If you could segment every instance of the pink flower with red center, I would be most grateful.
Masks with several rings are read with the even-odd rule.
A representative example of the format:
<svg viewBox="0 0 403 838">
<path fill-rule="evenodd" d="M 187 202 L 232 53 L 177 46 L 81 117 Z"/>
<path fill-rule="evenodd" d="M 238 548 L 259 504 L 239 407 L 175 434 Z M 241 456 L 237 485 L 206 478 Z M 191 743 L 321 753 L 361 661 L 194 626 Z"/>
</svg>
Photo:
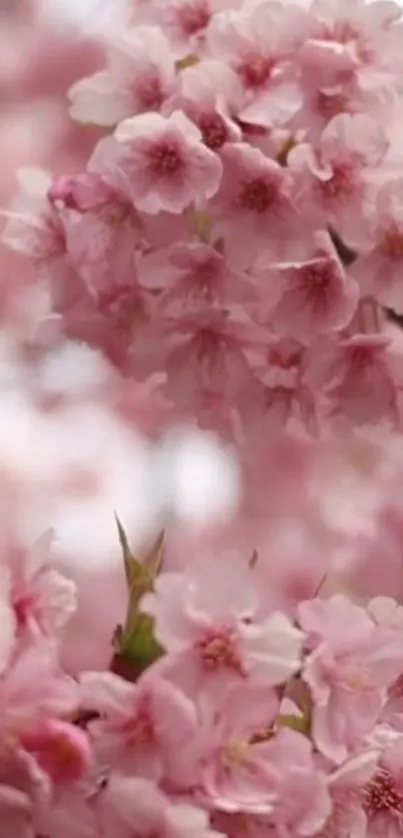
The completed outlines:
<svg viewBox="0 0 403 838">
<path fill-rule="evenodd" d="M 258 617 L 259 599 L 252 571 L 235 556 L 229 555 L 196 563 L 183 573 L 164 573 L 157 579 L 155 592 L 144 597 L 141 607 L 154 618 L 157 637 L 170 655 L 161 664 L 161 669 L 187 692 L 194 696 L 200 688 L 222 692 L 229 684 L 246 681 L 270 684 L 281 683 L 299 668 L 299 652 L 302 636 L 283 614 L 274 613 L 264 618 Z"/>
<path fill-rule="evenodd" d="M 397 57 L 395 44 L 397 32 L 394 32 L 395 25 L 401 16 L 401 10 L 396 2 L 368 4 L 360 0 L 351 4 L 347 0 L 334 4 L 328 0 L 316 0 L 312 5 L 310 18 L 311 30 L 301 50 L 304 64 L 310 67 L 312 72 L 318 72 L 323 68 L 333 73 L 333 83 L 328 79 L 328 88 L 338 82 L 345 84 L 352 76 L 365 94 L 379 92 L 380 88 L 390 89 L 393 84 L 393 70 Z"/>
<path fill-rule="evenodd" d="M 363 789 L 363 802 L 367 818 L 367 835 L 371 838 L 380 838 L 386 835 L 392 838 L 398 838 L 401 834 L 403 818 L 403 738 L 398 736 L 383 750 L 376 770 L 373 776 Z"/>
<path fill-rule="evenodd" d="M 311 691 L 313 703 L 312 720 L 314 741 L 324 755 L 339 764 L 362 743 L 374 728 L 386 696 L 386 691 L 399 673 L 401 664 L 400 644 L 391 632 L 377 627 L 366 610 L 350 602 L 345 596 L 335 595 L 327 601 L 316 599 L 301 603 L 298 610 L 300 625 L 308 636 L 307 647 L 309 651 L 305 661 L 303 676 Z"/>
<path fill-rule="evenodd" d="M 249 277 L 228 264 L 225 256 L 216 249 L 203 243 L 192 242 L 188 244 L 175 244 L 168 249 L 144 258 L 139 267 L 139 280 L 142 286 L 161 292 L 158 298 L 158 310 L 164 309 L 168 316 L 178 316 L 186 312 L 190 313 L 208 305 L 216 307 L 252 302 L 255 298 L 254 287 Z"/>
<path fill-rule="evenodd" d="M 170 0 L 169 4 L 161 0 L 157 0 L 155 8 L 164 31 L 175 55 L 178 59 L 186 61 L 188 57 L 198 53 L 203 47 L 208 29 L 217 9 L 226 5 L 226 0 Z"/>
<path fill-rule="evenodd" d="M 227 702 L 215 709 L 211 726 L 206 723 L 206 709 L 200 735 L 206 738 L 203 776 L 203 788 L 208 800 L 220 811 L 237 816 L 249 835 L 287 835 L 303 836 L 316 835 L 330 814 L 331 802 L 324 774 L 315 763 L 312 745 L 306 737 L 277 723 L 278 706 L 276 697 L 261 689 L 249 690 L 249 698 L 241 688 L 230 691 L 226 696 Z"/>
<path fill-rule="evenodd" d="M 260 150 L 245 143 L 226 145 L 221 152 L 224 168 L 221 186 L 213 201 L 214 208 L 221 214 L 217 216 L 216 231 L 224 236 L 228 257 L 236 264 L 248 266 L 256 259 L 256 254 L 275 251 L 280 244 L 284 246 L 297 220 L 292 198 L 293 179 L 289 172 L 274 161 L 266 157 Z"/>
<path fill-rule="evenodd" d="M 368 610 L 377 625 L 389 630 L 399 643 L 403 643 L 403 607 L 390 597 L 386 596 L 378 596 L 371 600 L 368 605 Z M 382 710 L 382 720 L 399 730 L 403 730 L 403 663 L 402 666 L 402 671 L 388 690 L 387 700 Z M 382 566 L 382 578 L 384 574 L 384 566 Z M 389 525 L 393 522 L 390 519 Z"/>
<path fill-rule="evenodd" d="M 218 393 L 230 404 L 251 381 L 252 374 L 246 355 L 246 350 L 263 340 L 262 331 L 250 320 L 242 320 L 232 319 L 228 311 L 210 307 L 208 300 L 204 302 L 197 311 L 184 311 L 181 316 L 170 317 L 168 321 L 167 345 L 165 359 L 165 370 L 167 378 L 166 388 L 170 398 L 175 400 L 175 404 L 196 409 L 205 396 L 213 396 Z"/>
<path fill-rule="evenodd" d="M 244 106 L 248 104 L 268 88 L 272 82 L 281 72 L 283 63 L 303 40 L 305 16 L 303 10 L 296 5 L 284 6 L 270 0 L 265 1 L 240 10 L 231 9 L 215 16 L 208 30 L 207 37 L 207 49 L 210 55 L 228 64 L 238 75 L 245 92 Z"/>
<path fill-rule="evenodd" d="M 327 778 L 327 784 L 332 806 L 331 812 L 326 820 L 322 829 L 316 834 L 316 838 L 336 838 L 340 835 L 351 836 L 362 836 L 367 835 L 367 818 L 365 808 L 366 789 L 370 788 L 375 779 L 379 755 L 379 751 L 374 748 L 364 750 L 360 753 L 349 758 L 338 768 L 330 773 Z"/>
<path fill-rule="evenodd" d="M 358 300 L 358 286 L 345 272 L 329 236 L 326 232 L 317 232 L 314 238 L 314 246 L 311 258 L 296 263 L 272 264 L 253 273 L 257 280 L 262 298 L 262 306 L 267 306 L 266 320 L 278 335 L 293 338 L 309 344 L 318 335 L 335 333 L 346 327 L 354 315 Z"/>
<path fill-rule="evenodd" d="M 47 196 L 51 183 L 50 177 L 44 171 L 28 170 L 20 174 L 20 192 L 17 197 L 13 210 L 9 215 L 1 240 L 15 251 L 29 257 L 39 273 L 46 281 L 57 282 L 60 288 L 67 289 L 74 279 L 74 272 L 68 260 L 66 249 L 66 235 L 62 222 Z"/>
<path fill-rule="evenodd" d="M 89 77 L 76 82 L 68 93 L 72 104 L 70 113 L 75 119 L 104 126 L 115 125 L 122 120 L 146 111 L 158 111 L 175 89 L 175 68 L 174 57 L 167 39 L 161 30 L 154 26 L 134 26 L 114 40 L 108 50 L 108 68 Z"/>
<path fill-rule="evenodd" d="M 55 559 L 52 553 L 53 531 L 48 531 L 35 542 L 28 554 L 20 549 L 10 551 L 11 589 L 11 600 L 19 629 L 35 633 L 39 630 L 50 637 L 58 635 L 64 628 L 76 610 L 76 587 L 73 581 L 65 576 L 57 569 Z"/>
<path fill-rule="evenodd" d="M 266 687 L 246 688 L 242 686 L 230 690 L 218 705 L 208 700 L 201 701 L 198 746 L 200 750 L 200 783 L 202 791 L 210 806 L 228 813 L 243 812 L 260 815 L 269 815 L 273 810 L 273 805 L 276 800 L 276 790 L 277 770 L 271 759 L 269 740 L 273 736 L 272 727 L 279 710 L 279 702 L 274 692 L 268 691 Z"/>
<path fill-rule="evenodd" d="M 318 385 L 322 387 L 327 403 L 325 410 L 329 420 L 341 427 L 352 424 L 361 426 L 381 424 L 388 426 L 395 426 L 398 418 L 397 405 L 397 390 L 394 370 L 388 355 L 389 339 L 381 334 L 357 334 L 352 337 L 323 347 L 321 355 L 311 356 L 308 375 L 312 386 Z"/>
<path fill-rule="evenodd" d="M 371 192 L 371 178 L 385 156 L 388 148 L 388 142 L 381 127 L 376 121 L 363 114 L 341 114 L 332 119 L 322 133 L 316 148 L 305 145 L 298 146 L 290 152 L 288 160 L 299 184 L 300 198 L 307 211 L 311 212 L 318 226 L 323 226 L 323 215 L 345 242 L 353 248 L 362 241 L 366 231 L 365 214 Z"/>
<path fill-rule="evenodd" d="M 100 717 L 90 723 L 88 728 L 98 761 L 114 769 L 159 780 L 164 777 L 179 786 L 186 787 L 192 783 L 192 756 L 189 749 L 189 759 L 184 759 L 184 751 L 195 737 L 197 729 L 196 711 L 191 701 L 173 684 L 160 678 L 151 671 L 134 685 L 111 673 L 83 673 L 80 679 L 82 707 Z"/>
<path fill-rule="evenodd" d="M 151 113 L 137 116 L 121 122 L 115 133 L 116 143 L 111 154 L 110 164 L 112 171 L 117 171 L 124 180 L 127 191 L 137 210 L 154 215 L 164 210 L 178 215 L 192 204 L 201 205 L 217 191 L 221 179 L 222 165 L 219 157 L 203 144 L 201 131 L 180 112 L 175 112 L 167 118 Z"/>
<path fill-rule="evenodd" d="M 303 429 L 314 435 L 317 433 L 317 396 L 314 392 L 306 375 L 305 351 L 303 346 L 291 338 L 277 338 L 273 336 L 270 340 L 268 348 L 258 354 L 253 367 L 256 376 L 254 386 L 246 389 L 244 394 L 245 398 L 240 401 L 240 414 L 246 428 L 253 428 L 254 439 L 278 437 L 286 427 L 300 430 Z"/>
<path fill-rule="evenodd" d="M 154 307 L 152 298 L 145 290 L 136 285 L 127 287 L 123 286 L 114 288 L 99 294 L 97 300 L 84 292 L 80 298 L 65 306 L 60 323 L 61 331 L 72 340 L 86 343 L 92 348 L 100 350 L 111 363 L 125 375 L 134 374 L 139 380 L 144 379 L 162 367 L 164 360 L 163 324 L 160 317 L 152 316 Z"/>
<path fill-rule="evenodd" d="M 225 62 L 238 76 L 242 94 L 237 103 L 237 115 L 243 122 L 266 127 L 284 127 L 303 105 L 300 86 L 290 76 L 289 70 L 291 55 L 303 40 L 305 29 L 305 14 L 303 9 L 293 4 L 283 6 L 270 0 L 265 0 L 246 8 L 229 10 L 216 15 L 207 31 L 207 52 L 214 58 Z"/>
<path fill-rule="evenodd" d="M 234 114 L 241 97 L 241 89 L 236 74 L 229 68 L 218 61 L 210 60 L 204 60 L 193 66 L 186 68 L 181 72 L 178 82 L 178 90 L 177 95 L 173 96 L 166 106 L 166 111 L 180 109 L 197 125 L 201 132 L 205 146 L 218 153 L 226 142 L 239 142 L 242 138 L 242 132 L 236 122 L 231 118 Z"/>
<path fill-rule="evenodd" d="M 403 178 L 396 178 L 386 182 L 380 189 L 376 197 L 376 202 L 367 211 L 367 235 L 366 240 L 362 242 L 359 255 L 352 268 L 352 273 L 359 283 L 362 296 L 371 296 L 376 298 L 381 304 L 394 310 L 399 313 L 403 312 L 403 295 L 401 287 L 401 275 L 403 264 L 403 214 L 401 208 L 401 202 L 403 194 Z"/>
<path fill-rule="evenodd" d="M 111 186 L 97 173 L 87 173 L 76 177 L 62 178 L 54 183 L 49 191 L 49 197 L 56 210 L 65 231 L 66 250 L 69 261 L 95 298 L 101 293 L 120 286 L 134 285 L 136 280 L 136 254 L 140 247 L 144 234 L 142 222 L 127 197 L 120 191 Z"/>
</svg>

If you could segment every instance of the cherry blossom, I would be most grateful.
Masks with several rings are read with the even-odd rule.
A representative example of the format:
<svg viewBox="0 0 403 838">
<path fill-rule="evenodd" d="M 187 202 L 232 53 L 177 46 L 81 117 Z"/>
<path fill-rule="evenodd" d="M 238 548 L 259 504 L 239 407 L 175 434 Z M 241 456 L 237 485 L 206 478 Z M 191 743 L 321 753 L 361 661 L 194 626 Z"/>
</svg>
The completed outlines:
<svg viewBox="0 0 403 838">
<path fill-rule="evenodd" d="M 399 643 L 396 638 L 387 631 L 383 634 L 374 628 L 374 624 L 365 609 L 355 605 L 341 595 L 332 597 L 328 602 L 313 601 L 300 604 L 299 613 L 300 624 L 308 634 L 311 652 L 306 661 L 304 676 L 312 691 L 315 703 L 313 717 L 313 734 L 319 748 L 328 757 L 340 763 L 372 729 L 382 706 L 384 690 L 393 683 L 400 667 Z M 341 630 L 342 623 L 346 628 L 344 634 Z"/>
<path fill-rule="evenodd" d="M 399 198 L 403 185 L 403 181 L 394 179 L 388 181 L 380 188 L 376 198 L 375 206 L 371 206 L 368 215 L 368 225 L 367 240 L 360 248 L 360 252 L 352 270 L 353 275 L 359 283 L 362 296 L 366 296 L 374 298 L 384 305 L 400 313 L 402 305 L 399 279 L 402 256 L 401 245 L 403 228 L 400 216 L 400 207 Z"/>
<path fill-rule="evenodd" d="M 202 134 L 181 112 L 175 112 L 167 119 L 158 114 L 144 114 L 121 122 L 116 130 L 116 145 L 111 161 L 111 168 L 115 167 L 124 176 L 128 195 L 132 200 L 136 209 L 148 213 L 155 214 L 162 210 L 179 214 L 192 203 L 201 204 L 217 191 L 221 176 L 221 163 L 217 156 L 201 142 Z"/>
<path fill-rule="evenodd" d="M 189 569 L 186 574 L 161 574 L 154 594 L 146 594 L 141 607 L 155 618 L 157 636 L 164 647 L 172 653 L 166 670 L 176 683 L 181 683 L 190 694 L 203 687 L 221 691 L 226 684 L 251 680 L 259 682 L 263 678 L 267 684 L 281 683 L 300 667 L 299 653 L 302 639 L 301 634 L 282 613 L 274 613 L 264 619 L 258 617 L 259 600 L 251 572 L 232 556 L 223 557 L 220 562 L 230 570 L 231 585 L 220 588 L 216 586 L 214 598 L 211 589 L 211 580 L 215 575 L 216 559 L 208 561 Z"/>
<path fill-rule="evenodd" d="M 190 701 L 172 684 L 159 678 L 149 678 L 147 674 L 142 681 L 133 686 L 112 673 L 83 673 L 81 680 L 81 704 L 93 713 L 99 714 L 99 718 L 90 723 L 89 730 L 98 759 L 120 770 L 125 769 L 130 773 L 135 769 L 140 776 L 159 779 L 166 775 L 173 781 L 184 786 L 190 784 L 192 765 L 182 763 L 180 756 L 182 750 L 195 735 L 197 728 L 196 712 Z"/>
<path fill-rule="evenodd" d="M 349 324 L 357 307 L 358 297 L 358 288 L 355 282 L 347 276 L 327 233 L 318 232 L 315 236 L 315 244 L 311 258 L 295 263 L 271 263 L 267 269 L 261 268 L 254 274 L 261 288 L 262 298 L 268 306 L 267 318 L 278 335 L 293 338 L 310 344 L 314 335 L 329 334 L 338 332 Z M 274 306 L 271 300 L 274 296 Z"/>
<path fill-rule="evenodd" d="M 319 139 L 317 148 L 302 144 L 294 149 L 290 155 L 290 166 L 300 173 L 300 188 L 301 200 L 314 212 L 318 212 L 318 221 L 322 214 L 340 235 L 344 242 L 354 248 L 362 242 L 365 232 L 365 209 L 370 200 L 371 178 L 385 156 L 388 148 L 388 141 L 380 125 L 365 114 L 349 114 L 341 113 L 333 118 L 324 129 Z"/>
<path fill-rule="evenodd" d="M 131 28 L 110 45 L 108 59 L 108 69 L 100 72 L 91 77 L 77 81 L 70 90 L 71 112 L 73 118 L 106 126 L 115 124 L 138 113 L 154 110 L 158 111 L 174 89 L 175 79 L 175 71 L 174 58 L 166 37 L 157 27 L 147 26 L 137 26 Z"/>
<path fill-rule="evenodd" d="M 250 266 L 256 253 L 256 248 L 261 247 L 269 253 L 277 248 L 291 232 L 297 218 L 292 195 L 293 183 L 292 176 L 276 162 L 268 158 L 258 149 L 243 143 L 235 143 L 223 148 L 221 155 L 223 163 L 223 176 L 221 186 L 214 200 L 214 205 L 221 215 L 216 228 L 218 233 L 224 236 L 230 258 L 240 265 Z"/>
</svg>

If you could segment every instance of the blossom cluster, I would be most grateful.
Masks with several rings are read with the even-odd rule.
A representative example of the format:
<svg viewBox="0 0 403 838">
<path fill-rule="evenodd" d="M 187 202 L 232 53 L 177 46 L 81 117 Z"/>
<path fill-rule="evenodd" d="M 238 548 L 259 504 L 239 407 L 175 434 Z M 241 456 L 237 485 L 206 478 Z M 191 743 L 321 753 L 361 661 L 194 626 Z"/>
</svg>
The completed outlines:
<svg viewBox="0 0 403 838">
<path fill-rule="evenodd" d="M 27 392 L 9 395 L 2 370 L 0 441 L 3 523 L 0 574 L 0 811 L 2 827 L 10 838 L 285 838 L 399 838 L 403 828 L 403 623 L 401 478 L 403 474 L 401 342 L 389 319 L 403 317 L 403 160 L 399 141 L 403 115 L 403 18 L 394 0 L 146 0 L 128 0 L 126 13 L 107 38 L 103 67 L 69 88 L 70 115 L 84 146 L 96 139 L 83 172 L 55 177 L 32 167 L 20 175 L 21 191 L 10 210 L 2 241 L 34 266 L 27 286 L 41 298 L 16 353 Z M 74 498 L 68 510 L 76 528 L 89 511 L 88 496 L 116 478 L 111 447 L 121 475 L 142 471 L 133 454 L 133 432 L 171 465 L 172 428 L 191 425 L 216 435 L 224 451 L 213 499 L 217 507 L 231 453 L 238 465 L 239 494 L 231 471 L 224 521 L 190 520 L 163 501 L 163 534 L 126 530 L 126 511 L 108 501 L 95 508 L 94 536 L 108 514 L 121 550 L 125 593 L 116 616 L 109 590 L 82 592 L 82 577 L 61 561 L 51 530 L 27 549 L 25 536 L 45 494 Z M 89 617 L 101 637 L 101 656 L 90 655 L 84 612 L 93 599 Z M 151 457 L 154 495 L 168 497 Z M 14 448 L 38 448 L 23 465 Z M 138 529 L 145 509 L 133 491 Z M 25 443 L 27 413 L 34 433 Z M 331 480 L 322 464 L 334 458 Z M 71 656 L 72 637 L 83 654 Z M 152 542 L 137 556 L 138 542 Z M 15 508 L 23 510 L 13 530 Z"/>
<path fill-rule="evenodd" d="M 119 523 L 131 593 L 127 622 L 116 631 L 114 656 L 109 671 L 82 671 L 74 679 L 62 670 L 58 656 L 61 637 L 76 605 L 74 584 L 53 566 L 50 533 L 35 544 L 29 558 L 16 553 L 2 582 L 1 701 L 1 773 L 0 796 L 3 823 L 12 837 L 77 838 L 219 835 L 293 836 L 399 836 L 403 813 L 403 608 L 390 598 L 374 597 L 363 607 L 341 594 L 301 600 L 292 615 L 276 609 L 258 577 L 259 556 L 244 561 L 234 554 L 213 555 L 180 571 L 164 570 L 161 537 L 141 563 L 131 555 Z"/>
<path fill-rule="evenodd" d="M 384 306 L 402 314 L 400 275 L 403 255 L 400 209 L 403 188 L 399 128 L 401 117 L 401 11 L 397 4 L 320 1 L 306 7 L 281 1 L 215 4 L 210 0 L 155 2 L 133 6 L 131 22 L 110 40 L 106 68 L 74 85 L 70 91 L 72 118 L 101 126 L 106 133 L 96 146 L 83 173 L 58 179 L 48 186 L 28 184 L 29 195 L 19 201 L 20 216 L 9 226 L 5 241 L 29 255 L 49 281 L 61 332 L 100 349 L 123 373 L 137 381 L 151 376 L 174 421 L 194 420 L 242 442 L 280 432 L 287 424 L 310 434 L 352 425 L 401 425 L 401 382 L 394 353 L 382 330 Z M 39 201 L 35 212 L 32 191 Z"/>
</svg>

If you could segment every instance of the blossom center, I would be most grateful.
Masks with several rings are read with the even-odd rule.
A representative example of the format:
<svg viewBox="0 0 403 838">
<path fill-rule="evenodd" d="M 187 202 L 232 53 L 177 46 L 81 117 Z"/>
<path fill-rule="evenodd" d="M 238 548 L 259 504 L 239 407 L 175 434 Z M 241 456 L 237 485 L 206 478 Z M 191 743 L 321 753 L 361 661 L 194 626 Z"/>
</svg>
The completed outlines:
<svg viewBox="0 0 403 838">
<path fill-rule="evenodd" d="M 178 174 L 183 167 L 183 160 L 175 143 L 169 142 L 163 142 L 154 146 L 150 153 L 150 166 L 154 173 L 159 177 L 170 177 Z"/>
<path fill-rule="evenodd" d="M 254 212 L 259 215 L 263 214 L 276 202 L 278 195 L 278 188 L 272 183 L 268 183 L 262 178 L 254 178 L 244 184 L 239 197 L 239 203 L 245 209 Z"/>
<path fill-rule="evenodd" d="M 315 265 L 306 266 L 302 271 L 303 285 L 310 291 L 318 291 L 325 290 L 331 282 L 332 276 L 332 270 L 330 265 L 324 261 Z"/>
<path fill-rule="evenodd" d="M 35 606 L 35 597 L 31 594 L 27 593 L 16 598 L 13 602 L 13 606 L 18 625 L 22 627 L 26 625 L 29 619 L 29 617 Z"/>
<path fill-rule="evenodd" d="M 325 196 L 331 198 L 351 195 L 356 190 L 356 181 L 352 166 L 345 164 L 343 164 L 333 166 L 333 175 L 327 180 L 320 182 L 320 189 Z"/>
<path fill-rule="evenodd" d="M 180 24 L 185 34 L 189 36 L 197 34 L 201 30 L 205 29 L 209 23 L 211 15 L 207 3 L 201 0 L 201 2 L 187 3 L 180 10 Z"/>
<path fill-rule="evenodd" d="M 202 134 L 203 140 L 206 146 L 215 151 L 218 150 L 223 146 L 227 139 L 228 132 L 224 121 L 220 114 L 212 112 L 214 113 L 203 114 L 198 121 L 198 126 Z"/>
<path fill-rule="evenodd" d="M 246 741 L 235 741 L 227 744 L 223 750 L 221 758 L 224 769 L 228 771 L 240 765 L 242 765 L 248 762 L 250 753 L 250 744 Z"/>
<path fill-rule="evenodd" d="M 337 115 L 346 111 L 347 110 L 348 100 L 347 96 L 341 93 L 335 94 L 327 94 L 322 91 L 318 91 L 316 106 L 319 114 L 328 120 Z"/>
<path fill-rule="evenodd" d="M 130 212 L 130 207 L 120 204 L 111 202 L 111 203 L 106 204 L 101 213 L 102 221 L 109 226 L 114 227 L 119 227 L 127 218 Z"/>
<path fill-rule="evenodd" d="M 151 76 L 140 81 L 136 85 L 136 93 L 141 103 L 142 107 L 146 110 L 155 110 L 161 107 L 164 97 L 160 79 L 156 76 Z"/>
<path fill-rule="evenodd" d="M 126 736 L 130 746 L 147 745 L 154 741 L 154 729 L 150 715 L 144 710 L 140 710 L 135 716 L 130 718 L 123 726 L 123 730 Z"/>
<path fill-rule="evenodd" d="M 364 804 L 368 814 L 373 816 L 381 813 L 389 812 L 396 815 L 400 818 L 403 817 L 403 796 L 397 789 L 394 781 L 389 772 L 382 768 L 377 771 L 375 775 L 365 788 L 364 793 Z"/>
<path fill-rule="evenodd" d="M 202 638 L 198 640 L 197 645 L 203 667 L 207 670 L 212 671 L 222 668 L 232 669 L 243 675 L 243 668 L 239 653 L 236 647 L 236 635 L 234 631 L 230 629 L 212 629 L 204 634 Z"/>
<path fill-rule="evenodd" d="M 258 52 L 247 54 L 238 68 L 238 73 L 245 85 L 245 86 L 253 88 L 259 87 L 265 84 L 269 77 L 272 67 L 272 61 Z"/>
<path fill-rule="evenodd" d="M 393 260 L 400 260 L 403 256 L 403 232 L 392 228 L 384 233 L 379 246 L 379 250 L 381 254 L 388 257 Z"/>
</svg>

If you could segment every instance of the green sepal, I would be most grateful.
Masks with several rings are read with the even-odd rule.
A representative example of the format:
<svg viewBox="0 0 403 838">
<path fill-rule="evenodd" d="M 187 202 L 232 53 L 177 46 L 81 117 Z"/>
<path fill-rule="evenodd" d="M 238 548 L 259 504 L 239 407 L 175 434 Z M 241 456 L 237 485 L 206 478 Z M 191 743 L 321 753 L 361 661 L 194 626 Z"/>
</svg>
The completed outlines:
<svg viewBox="0 0 403 838">
<path fill-rule="evenodd" d="M 139 613 L 131 635 L 125 636 L 121 645 L 120 653 L 132 666 L 135 671 L 139 675 L 155 661 L 163 655 L 164 651 L 156 639 L 154 633 L 153 620 L 147 614 Z"/>
<path fill-rule="evenodd" d="M 163 654 L 163 649 L 155 638 L 152 619 L 147 615 L 141 612 L 139 607 L 140 601 L 144 594 L 153 590 L 155 580 L 162 566 L 164 533 L 160 534 L 147 552 L 142 560 L 136 557 L 130 549 L 125 531 L 119 519 L 115 516 L 118 529 L 119 539 L 122 550 L 129 598 L 126 620 L 123 626 L 117 626 L 115 633 L 113 643 L 115 651 L 115 657 L 125 662 L 138 675 Z"/>
</svg>

